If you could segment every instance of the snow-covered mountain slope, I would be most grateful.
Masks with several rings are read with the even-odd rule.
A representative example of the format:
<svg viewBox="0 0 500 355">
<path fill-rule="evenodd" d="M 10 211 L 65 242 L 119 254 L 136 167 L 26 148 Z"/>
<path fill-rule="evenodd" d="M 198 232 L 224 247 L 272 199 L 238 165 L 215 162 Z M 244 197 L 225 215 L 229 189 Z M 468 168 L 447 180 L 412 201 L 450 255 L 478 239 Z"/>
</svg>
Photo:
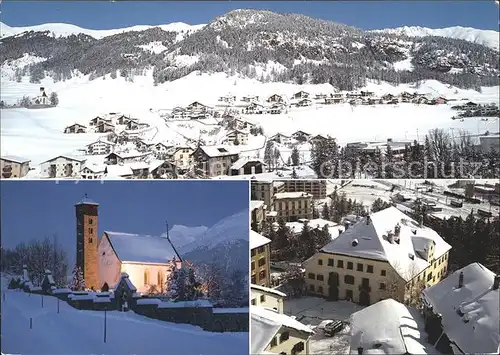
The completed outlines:
<svg viewBox="0 0 500 355">
<path fill-rule="evenodd" d="M 463 28 L 455 31 L 443 29 L 450 36 L 426 36 L 423 31 L 409 31 L 423 35 L 409 37 L 404 30 L 367 31 L 337 23 L 313 18 L 299 14 L 285 14 L 259 10 L 242 9 L 231 11 L 215 18 L 206 25 L 192 26 L 178 23 L 162 26 L 137 26 L 115 30 L 86 30 L 72 25 L 50 24 L 26 28 L 5 28 L 0 47 L 0 61 L 3 71 L 7 70 L 19 82 L 22 76 L 29 75 L 32 82 L 37 82 L 49 75 L 56 81 L 67 80 L 80 73 L 94 79 L 108 75 L 125 77 L 132 80 L 146 71 L 151 69 L 155 85 L 174 81 L 194 72 L 238 74 L 264 82 L 327 83 L 340 90 L 353 90 L 364 86 L 367 79 L 380 80 L 397 84 L 428 80 L 434 80 L 465 88 L 497 85 L 499 72 L 498 51 L 484 44 L 493 41 L 492 35 L 483 31 Z"/>
<path fill-rule="evenodd" d="M 136 31 L 145 31 L 145 30 L 157 27 L 167 32 L 182 32 L 187 33 L 196 31 L 204 27 L 204 24 L 198 25 L 190 25 L 185 23 L 179 22 L 162 25 L 138 25 L 119 29 L 99 30 L 86 29 L 72 24 L 60 23 L 52 23 L 21 27 L 11 27 L 1 22 L 0 23 L 0 38 L 18 35 L 28 31 L 39 32 L 43 32 L 48 31 L 51 36 L 56 37 L 65 37 L 73 35 L 84 34 L 97 39 L 101 39 L 110 36 L 122 33 Z"/>
<path fill-rule="evenodd" d="M 174 225 L 169 231 L 169 237 L 176 248 L 181 248 L 197 240 L 197 238 L 204 234 L 208 229 L 206 226 L 190 227 L 182 225 Z"/>
<path fill-rule="evenodd" d="M 404 35 L 414 37 L 435 36 L 459 39 L 474 43 L 483 45 L 494 49 L 499 50 L 499 32 L 492 30 L 484 30 L 467 27 L 456 26 L 439 29 L 434 29 L 417 26 L 406 26 L 397 28 L 377 30 L 371 32 L 388 33 L 398 35 Z"/>
<path fill-rule="evenodd" d="M 233 270 L 237 269 L 248 273 L 249 235 L 249 210 L 244 210 L 223 219 L 210 228 L 193 242 L 180 248 L 180 251 L 184 258 L 198 264 L 203 263 L 209 264 L 215 263 L 222 267 L 223 270 Z"/>
</svg>

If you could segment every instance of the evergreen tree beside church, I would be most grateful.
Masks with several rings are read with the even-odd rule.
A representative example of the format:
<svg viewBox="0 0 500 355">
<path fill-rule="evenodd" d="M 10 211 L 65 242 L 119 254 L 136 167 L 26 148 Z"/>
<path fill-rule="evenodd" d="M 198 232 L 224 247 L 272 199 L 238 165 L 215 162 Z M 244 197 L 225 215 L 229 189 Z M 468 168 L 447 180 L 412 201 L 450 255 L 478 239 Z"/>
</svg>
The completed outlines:
<svg viewBox="0 0 500 355">
<path fill-rule="evenodd" d="M 73 277 L 70 288 L 74 291 L 82 291 L 86 289 L 86 286 L 84 278 L 82 269 L 77 265 L 76 264 L 73 270 Z"/>
</svg>

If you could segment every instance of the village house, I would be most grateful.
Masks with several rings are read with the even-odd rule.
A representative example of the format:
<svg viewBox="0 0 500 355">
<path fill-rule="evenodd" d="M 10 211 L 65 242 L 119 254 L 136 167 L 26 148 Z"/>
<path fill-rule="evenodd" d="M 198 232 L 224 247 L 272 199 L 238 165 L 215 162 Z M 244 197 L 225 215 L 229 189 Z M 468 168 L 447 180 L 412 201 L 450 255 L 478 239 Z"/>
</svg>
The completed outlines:
<svg viewBox="0 0 500 355">
<path fill-rule="evenodd" d="M 205 175 L 209 177 L 228 175 L 231 166 L 238 160 L 239 156 L 237 152 L 233 151 L 231 146 L 199 146 L 192 154 L 194 161 L 196 164 L 198 169 Z"/>
<path fill-rule="evenodd" d="M 219 97 L 218 101 L 221 102 L 230 103 L 234 103 L 236 100 L 236 96 L 232 95 L 227 95 L 225 96 Z"/>
<path fill-rule="evenodd" d="M 110 124 L 112 124 L 112 121 L 110 117 L 106 116 L 102 117 L 101 116 L 97 116 L 95 117 L 89 121 L 89 126 L 97 126 L 102 123 L 104 122 Z"/>
<path fill-rule="evenodd" d="M 310 95 L 308 92 L 303 91 L 299 91 L 293 95 L 293 99 L 298 99 L 296 100 L 304 99 L 308 99 Z"/>
<path fill-rule="evenodd" d="M 113 132 L 115 128 L 116 127 L 112 124 L 108 122 L 103 121 L 96 125 L 96 132 L 100 133 L 104 133 Z"/>
<path fill-rule="evenodd" d="M 94 142 L 87 145 L 85 151 L 87 155 L 100 155 L 109 154 L 113 152 L 115 148 L 116 144 L 104 140 L 98 139 L 98 140 Z"/>
<path fill-rule="evenodd" d="M 272 309 L 278 313 L 283 314 L 283 305 L 286 294 L 278 290 L 271 288 L 263 286 L 251 284 L 251 306 L 258 306 L 267 308 Z"/>
<path fill-rule="evenodd" d="M 255 102 L 251 102 L 246 108 L 245 106 L 244 112 L 247 114 L 262 114 L 265 112 L 265 108 L 264 106 L 260 104 Z"/>
<path fill-rule="evenodd" d="M 424 288 L 436 284 L 446 275 L 448 264 L 448 254 L 451 247 L 433 230 L 419 224 L 393 206 L 363 218 L 352 226 L 346 225 L 346 230 L 303 264 L 306 270 L 306 282 L 309 293 L 333 300 L 345 299 L 366 306 L 387 298 L 391 298 L 401 302 L 413 303 L 418 302 L 420 291 Z"/>
<path fill-rule="evenodd" d="M 276 134 L 270 137 L 269 140 L 270 141 L 271 141 L 285 145 L 287 145 L 291 143 L 291 137 L 283 134 L 281 133 L 276 133 Z"/>
<path fill-rule="evenodd" d="M 500 350 L 499 288 L 500 282 L 500 277 L 479 263 L 472 263 L 454 272 L 438 283 L 422 291 L 423 312 L 429 335 L 429 342 L 436 344 L 436 348 L 440 353 L 469 354 L 498 354 Z"/>
<path fill-rule="evenodd" d="M 246 102 L 259 101 L 259 96 L 251 95 L 253 96 L 243 96 L 241 100 L 241 101 Z"/>
<path fill-rule="evenodd" d="M 301 219 L 312 219 L 313 209 L 313 197 L 311 194 L 303 192 L 282 192 L 280 193 L 275 193 L 273 197 L 274 201 L 273 205 L 274 209 L 277 213 L 277 218 L 282 219 L 286 222 L 292 222 Z"/>
<path fill-rule="evenodd" d="M 44 87 L 40 87 L 39 94 L 34 100 L 33 103 L 36 105 L 40 105 L 47 106 L 51 104 L 50 100 L 45 91 Z"/>
<path fill-rule="evenodd" d="M 21 157 L 5 155 L 0 158 L 0 167 L 2 174 L 2 179 L 17 178 L 25 177 L 30 170 L 30 160 Z"/>
<path fill-rule="evenodd" d="M 153 179 L 172 178 L 177 178 L 177 167 L 172 162 L 161 160 L 157 160 L 149 163 L 149 168 L 150 174 Z"/>
<path fill-rule="evenodd" d="M 320 144 L 328 141 L 329 137 L 326 137 L 320 134 L 311 138 L 309 141 L 312 144 Z"/>
<path fill-rule="evenodd" d="M 137 161 L 133 162 L 127 163 L 131 170 L 133 175 L 132 178 L 137 179 L 148 179 L 150 176 L 150 164 L 146 162 L 142 161 Z"/>
<path fill-rule="evenodd" d="M 187 110 L 185 108 L 179 107 L 175 107 L 172 111 L 169 117 L 173 120 L 183 120 L 187 118 L 188 114 Z"/>
<path fill-rule="evenodd" d="M 361 97 L 371 97 L 375 94 L 373 92 L 367 91 L 361 91 L 360 93 Z"/>
<path fill-rule="evenodd" d="M 149 124 L 145 123 L 142 123 L 135 120 L 130 120 L 126 125 L 126 129 L 129 130 L 137 130 L 147 128 L 149 127 Z"/>
<path fill-rule="evenodd" d="M 314 100 L 323 100 L 329 96 L 326 94 L 319 93 L 321 94 L 316 94 L 314 98 L 316 99 Z"/>
<path fill-rule="evenodd" d="M 167 157 L 169 152 L 174 147 L 170 145 L 165 145 L 167 144 L 160 142 L 156 142 L 158 143 L 153 143 L 149 144 L 149 147 L 157 158 L 159 159 L 163 159 Z"/>
<path fill-rule="evenodd" d="M 126 125 L 130 123 L 132 121 L 137 121 L 139 120 L 135 118 L 131 118 L 124 115 L 118 115 L 120 116 L 116 117 L 115 121 L 117 125 Z"/>
<path fill-rule="evenodd" d="M 41 177 L 50 178 L 76 178 L 80 177 L 80 172 L 83 165 L 86 159 L 83 157 L 77 157 L 65 156 L 61 155 L 41 163 L 40 166 L 40 173 Z"/>
<path fill-rule="evenodd" d="M 343 102 L 343 98 L 341 97 L 327 97 L 325 98 L 324 99 L 324 104 L 326 105 L 335 104 L 339 104 Z"/>
<path fill-rule="evenodd" d="M 150 150 L 152 143 L 144 140 L 140 138 L 139 138 L 134 141 L 135 147 L 138 151 L 143 152 Z"/>
<path fill-rule="evenodd" d="M 181 146 L 179 147 L 174 147 L 171 149 L 169 151 L 170 160 L 173 161 L 176 166 L 180 169 L 188 169 L 193 165 L 194 159 L 193 153 L 196 151 L 193 148 L 185 146 Z"/>
<path fill-rule="evenodd" d="M 252 230 L 256 231 L 256 232 L 260 233 L 263 227 L 265 220 L 266 214 L 266 210 L 267 206 L 265 205 L 264 201 L 258 200 L 251 200 L 251 205 L 250 203 L 251 211 L 251 222 Z"/>
<path fill-rule="evenodd" d="M 235 124 L 235 128 L 238 129 L 242 130 L 245 129 L 251 129 L 255 127 L 257 125 L 254 123 L 247 119 L 243 119 L 239 117 L 235 117 L 234 120 Z"/>
<path fill-rule="evenodd" d="M 272 94 L 267 100 L 268 103 L 282 103 L 284 102 L 284 98 L 280 95 L 276 94 Z"/>
<path fill-rule="evenodd" d="M 311 106 L 313 104 L 312 100 L 308 99 L 301 99 L 300 101 L 296 103 L 296 107 L 304 107 Z"/>
<path fill-rule="evenodd" d="M 68 126 L 64 129 L 64 133 L 66 134 L 77 133 L 86 133 L 86 126 L 77 123 L 71 124 L 73 125 Z"/>
<path fill-rule="evenodd" d="M 228 144 L 239 145 L 247 145 L 248 143 L 248 132 L 237 129 L 234 129 L 229 132 L 226 136 L 224 140 L 224 143 Z"/>
<path fill-rule="evenodd" d="M 385 102 L 390 102 L 395 99 L 399 101 L 400 100 L 393 95 L 391 94 L 386 94 L 381 97 L 381 99 Z"/>
<path fill-rule="evenodd" d="M 349 321 L 350 327 L 350 354 L 376 353 L 381 354 L 434 354 L 438 353 L 434 347 L 427 342 L 427 335 L 423 318 L 416 308 L 410 307 L 391 299 L 387 299 L 371 305 L 352 314 Z M 382 315 L 383 319 L 383 325 L 378 321 Z"/>
<path fill-rule="evenodd" d="M 231 165 L 230 172 L 232 176 L 241 175 L 251 175 L 263 173 L 265 170 L 265 163 L 261 159 L 245 157 L 240 157 L 236 162 Z"/>
<path fill-rule="evenodd" d="M 301 142 L 305 142 L 309 140 L 311 137 L 311 135 L 303 131 L 300 130 L 295 132 L 291 135 L 291 138 Z"/>
<path fill-rule="evenodd" d="M 293 318 L 272 309 L 258 306 L 251 306 L 251 329 L 252 339 L 250 352 L 253 354 L 298 354 L 308 355 L 310 352 L 309 342 L 311 337 L 314 333 L 312 329 Z"/>
<path fill-rule="evenodd" d="M 106 165 L 102 164 L 86 164 L 82 169 L 80 172 L 80 175 L 82 179 L 101 179 L 105 176 L 106 176 L 107 171 L 106 169 Z"/>
<path fill-rule="evenodd" d="M 140 152 L 135 152 L 113 152 L 107 155 L 104 160 L 104 163 L 108 165 L 122 165 L 128 163 L 139 162 L 144 161 L 144 159 L 148 157 L 151 153 L 149 152 L 144 153 Z"/>
<path fill-rule="evenodd" d="M 250 238 L 251 260 L 251 284 L 269 287 L 270 285 L 270 246 L 271 240 L 252 230 L 250 230 Z"/>
<path fill-rule="evenodd" d="M 267 112 L 271 114 L 279 114 L 283 113 L 286 109 L 286 106 L 282 103 L 276 103 L 278 104 L 273 104 L 269 107 L 267 108 Z"/>
</svg>

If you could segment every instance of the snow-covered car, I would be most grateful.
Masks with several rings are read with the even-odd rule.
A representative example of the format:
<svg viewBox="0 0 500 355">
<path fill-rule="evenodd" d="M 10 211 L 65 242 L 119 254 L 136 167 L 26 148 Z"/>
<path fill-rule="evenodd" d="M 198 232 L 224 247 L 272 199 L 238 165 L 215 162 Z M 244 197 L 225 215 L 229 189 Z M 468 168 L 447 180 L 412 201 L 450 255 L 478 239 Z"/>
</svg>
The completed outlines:
<svg viewBox="0 0 500 355">
<path fill-rule="evenodd" d="M 325 335 L 328 336 L 333 336 L 339 332 L 342 331 L 345 325 L 343 321 L 337 320 L 335 321 L 333 321 L 325 325 L 324 330 L 323 330 Z"/>
</svg>

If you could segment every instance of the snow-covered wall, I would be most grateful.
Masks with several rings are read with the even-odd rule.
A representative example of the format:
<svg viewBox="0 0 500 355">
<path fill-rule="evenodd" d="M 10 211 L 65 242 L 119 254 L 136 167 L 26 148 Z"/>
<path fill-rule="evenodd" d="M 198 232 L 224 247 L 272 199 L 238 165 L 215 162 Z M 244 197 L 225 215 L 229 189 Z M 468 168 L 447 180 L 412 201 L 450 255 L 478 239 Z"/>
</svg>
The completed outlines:
<svg viewBox="0 0 500 355">
<path fill-rule="evenodd" d="M 99 260 L 99 272 L 100 282 L 101 286 L 106 282 L 111 289 L 119 282 L 121 273 L 121 263 L 114 251 L 109 241 L 107 236 L 105 235 L 99 244 L 98 250 Z"/>
</svg>

